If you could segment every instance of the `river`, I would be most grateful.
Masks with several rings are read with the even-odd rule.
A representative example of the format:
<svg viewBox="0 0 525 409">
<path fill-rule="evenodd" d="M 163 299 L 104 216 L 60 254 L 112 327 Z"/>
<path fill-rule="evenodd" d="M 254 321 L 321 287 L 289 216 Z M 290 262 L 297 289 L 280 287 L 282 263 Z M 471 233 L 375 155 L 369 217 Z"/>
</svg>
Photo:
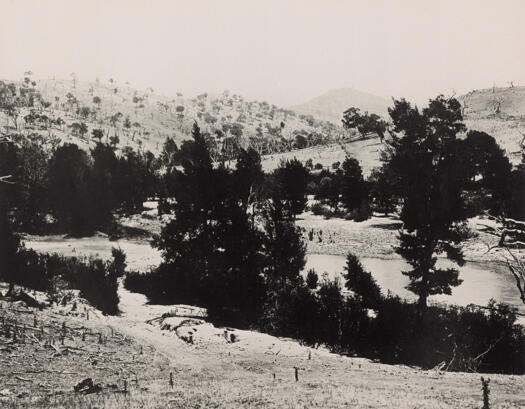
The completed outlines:
<svg viewBox="0 0 525 409">
<path fill-rule="evenodd" d="M 525 313 L 525 307 L 521 302 L 513 277 L 504 264 L 485 262 L 468 262 L 460 269 L 460 277 L 464 282 L 452 290 L 452 295 L 444 295 L 432 296 L 428 299 L 432 302 L 451 303 L 464 306 L 469 304 L 486 305 L 491 298 L 518 307 L 521 313 Z M 409 279 L 400 272 L 409 269 L 409 265 L 401 259 L 361 258 L 362 263 L 367 271 L 371 272 L 384 293 L 388 291 L 407 299 L 412 300 L 416 298 L 414 294 L 405 289 Z M 346 263 L 346 258 L 342 256 L 321 254 L 308 254 L 305 272 L 312 268 L 321 276 L 324 272 L 329 278 L 340 277 Z M 450 260 L 440 259 L 438 265 L 446 267 L 455 266 Z"/>
</svg>

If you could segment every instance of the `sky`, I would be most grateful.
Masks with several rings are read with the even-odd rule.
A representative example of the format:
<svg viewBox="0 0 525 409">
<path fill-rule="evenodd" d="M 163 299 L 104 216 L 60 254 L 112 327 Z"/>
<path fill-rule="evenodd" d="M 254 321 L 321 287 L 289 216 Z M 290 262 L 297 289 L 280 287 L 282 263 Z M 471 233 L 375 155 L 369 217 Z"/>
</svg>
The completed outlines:
<svg viewBox="0 0 525 409">
<path fill-rule="evenodd" d="M 163 95 L 173 95 L 179 91 L 189 96 L 204 92 L 217 93 L 227 89 L 251 99 L 264 100 L 284 107 L 303 102 L 331 89 L 349 87 L 384 97 L 404 97 L 420 104 L 441 93 L 448 95 L 465 93 L 473 89 L 508 85 L 509 80 L 525 86 L 525 0 L 446 0 L 348 1 L 270 0 L 261 1 L 239 0 L 145 0 L 141 1 L 129 0 L 45 0 L 40 1 L 0 0 L 0 78 L 13 80 L 22 78 L 25 71 L 31 70 L 36 78 L 68 78 L 73 71 L 84 81 L 113 79 L 143 89 L 150 87 Z"/>
</svg>

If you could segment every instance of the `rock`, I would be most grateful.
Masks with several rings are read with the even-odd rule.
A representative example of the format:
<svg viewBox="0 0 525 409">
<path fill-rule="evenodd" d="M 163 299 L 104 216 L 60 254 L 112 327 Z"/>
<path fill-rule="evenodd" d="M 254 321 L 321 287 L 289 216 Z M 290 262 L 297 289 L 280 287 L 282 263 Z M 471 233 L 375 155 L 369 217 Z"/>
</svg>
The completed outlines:
<svg viewBox="0 0 525 409">
<path fill-rule="evenodd" d="M 77 393 L 87 394 L 96 393 L 102 391 L 102 386 L 99 384 L 94 384 L 92 379 L 90 378 L 86 378 L 74 386 L 74 391 Z"/>
</svg>

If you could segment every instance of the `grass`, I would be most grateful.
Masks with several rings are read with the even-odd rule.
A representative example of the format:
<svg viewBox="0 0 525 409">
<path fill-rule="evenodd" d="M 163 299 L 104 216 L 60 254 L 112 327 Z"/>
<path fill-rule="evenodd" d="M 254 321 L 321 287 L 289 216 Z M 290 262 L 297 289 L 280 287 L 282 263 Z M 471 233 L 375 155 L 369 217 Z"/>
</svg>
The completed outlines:
<svg viewBox="0 0 525 409">
<path fill-rule="evenodd" d="M 188 344 L 178 339 L 174 333 L 147 325 L 142 322 L 132 324 L 123 317 L 107 319 L 77 299 L 77 311 L 69 306 L 38 311 L 17 303 L 1 301 L 0 318 L 12 326 L 16 323 L 19 333 L 16 341 L 5 335 L 4 326 L 0 326 L 0 406 L 8 409 L 31 408 L 66 408 L 70 409 L 107 408 L 262 408 L 338 408 L 342 407 L 377 408 L 480 408 L 482 403 L 481 383 L 477 374 L 450 373 L 379 364 L 360 358 L 345 357 L 312 351 L 310 360 L 308 354 L 290 355 L 273 351 L 259 352 L 238 345 L 212 342 Z M 525 395 L 517 393 L 525 388 L 525 377 L 491 375 L 491 402 L 493 408 L 518 408 L 525 406 Z M 73 385 L 88 377 L 102 385 L 102 392 L 88 395 L 73 393 Z M 64 322 L 67 336 L 62 346 L 61 336 Z M 295 382 L 294 367 L 299 367 L 299 381 Z M 90 320 L 86 319 L 86 311 L 90 311 Z M 25 338 L 20 332 L 25 325 Z M 170 372 L 174 378 L 170 387 Z M 84 331 L 87 337 L 82 341 Z"/>
</svg>

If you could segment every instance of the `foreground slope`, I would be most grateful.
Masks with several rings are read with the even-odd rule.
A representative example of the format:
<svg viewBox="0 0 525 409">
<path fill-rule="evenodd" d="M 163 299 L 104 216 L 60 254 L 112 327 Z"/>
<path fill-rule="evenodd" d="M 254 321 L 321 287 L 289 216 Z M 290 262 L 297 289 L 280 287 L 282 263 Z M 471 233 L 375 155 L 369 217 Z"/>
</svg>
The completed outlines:
<svg viewBox="0 0 525 409">
<path fill-rule="evenodd" d="M 0 314 L 5 323 L 18 328 L 18 339 L 0 332 L 1 349 L 0 402 L 5 408 L 94 408 L 177 408 L 200 407 L 233 408 L 260 407 L 271 408 L 338 407 L 375 408 L 480 408 L 482 401 L 479 374 L 454 373 L 380 364 L 361 358 L 343 357 L 320 350 L 310 350 L 291 341 L 233 329 L 219 329 L 184 316 L 178 318 L 187 329 L 197 334 L 192 343 L 185 341 L 178 331 L 159 326 L 154 318 L 166 312 L 175 310 L 175 306 L 148 306 L 142 296 L 120 289 L 122 317 L 104 317 L 76 297 L 76 310 L 72 304 L 39 311 L 18 302 L 14 304 L 0 299 Z M 525 376 L 490 375 L 491 408 L 519 408 L 525 406 Z M 99 392 L 87 394 L 75 393 L 72 388 L 82 380 L 89 377 L 102 388 Z M 222 336 L 224 332 L 235 334 L 234 343 Z M 66 334 L 62 345 L 61 331 Z M 295 381 L 295 367 L 299 369 Z"/>
</svg>

